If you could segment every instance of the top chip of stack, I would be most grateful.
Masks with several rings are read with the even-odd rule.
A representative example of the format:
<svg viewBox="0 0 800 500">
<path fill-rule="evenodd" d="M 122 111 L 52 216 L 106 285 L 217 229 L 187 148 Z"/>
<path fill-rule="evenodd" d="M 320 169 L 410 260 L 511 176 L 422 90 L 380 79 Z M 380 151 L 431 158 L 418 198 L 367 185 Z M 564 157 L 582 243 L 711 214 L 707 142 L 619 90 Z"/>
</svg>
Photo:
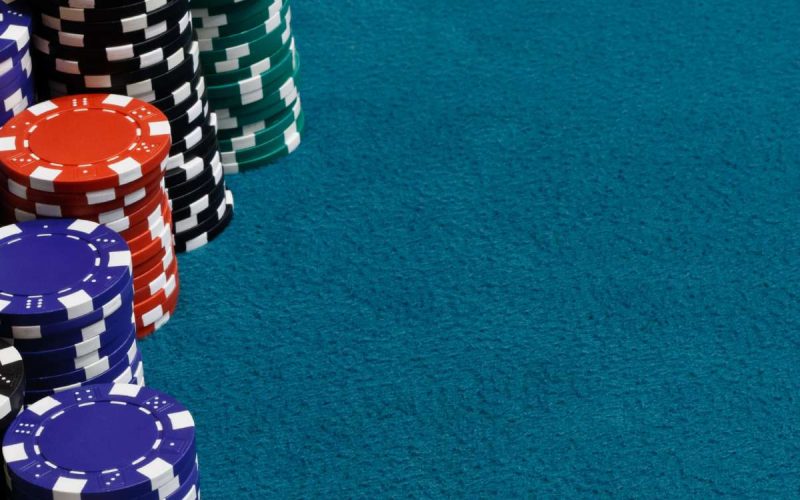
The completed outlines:
<svg viewBox="0 0 800 500">
<path fill-rule="evenodd" d="M 126 384 L 101 384 L 62 392 L 41 400 L 25 409 L 12 423 L 3 441 L 3 456 L 7 464 L 7 480 L 15 498 L 125 499 L 198 498 L 198 471 L 195 443 L 194 421 L 189 411 L 172 397 L 149 388 Z"/>
<path fill-rule="evenodd" d="M 0 100 L 2 104 L 0 111 L 0 126 L 34 102 L 34 85 L 31 77 L 32 67 L 31 55 L 29 50 L 32 20 L 24 5 L 18 4 L 12 6 L 0 2 Z"/>
<path fill-rule="evenodd" d="M 141 360 L 135 340 L 136 329 L 133 321 L 131 255 L 123 238 L 108 227 L 89 221 L 69 219 L 42 219 L 0 227 L 0 336 L 13 343 L 25 363 L 25 401 L 29 403 L 56 392 L 88 383 L 111 382 L 139 382 L 142 378 Z"/>
<path fill-rule="evenodd" d="M 170 124 L 172 142 L 166 167 L 165 186 L 173 207 L 172 220 L 176 250 L 183 251 L 200 247 L 222 231 L 232 217 L 232 197 L 225 186 L 216 137 L 216 119 L 208 104 L 206 86 L 199 63 L 199 44 L 193 40 L 189 0 L 146 0 L 134 3 L 123 0 L 34 0 L 38 22 L 33 39 L 35 67 L 44 93 L 55 97 L 72 93 L 109 92 L 132 96 L 151 103 L 165 114 Z"/>
<path fill-rule="evenodd" d="M 200 50 L 201 65 L 205 71 L 210 103 L 218 118 L 218 133 L 222 164 L 227 174 L 262 166 L 294 151 L 300 142 L 305 123 L 298 92 L 299 61 L 291 28 L 291 13 L 288 0 L 193 0 L 192 15 Z"/>
<path fill-rule="evenodd" d="M 40 218 L 78 218 L 101 223 L 122 235 L 132 255 L 137 334 L 144 337 L 166 322 L 177 303 L 178 273 L 173 251 L 170 207 L 164 188 L 164 171 L 171 142 L 169 123 L 163 113 L 150 104 L 125 96 L 110 94 L 85 94 L 39 102 L 11 120 L 0 131 L 0 207 L 13 221 L 25 221 Z"/>
</svg>

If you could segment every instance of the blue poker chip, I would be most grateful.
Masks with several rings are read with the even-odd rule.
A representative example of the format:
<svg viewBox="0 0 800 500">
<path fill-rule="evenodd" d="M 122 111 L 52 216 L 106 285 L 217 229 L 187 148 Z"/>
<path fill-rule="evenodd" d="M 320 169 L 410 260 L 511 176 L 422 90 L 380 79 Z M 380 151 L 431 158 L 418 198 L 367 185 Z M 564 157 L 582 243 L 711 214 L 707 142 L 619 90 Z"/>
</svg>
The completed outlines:
<svg viewBox="0 0 800 500">
<path fill-rule="evenodd" d="M 144 372 L 141 352 L 137 350 L 131 362 L 127 357 L 124 358 L 106 372 L 84 383 L 74 384 L 70 386 L 47 389 L 34 390 L 25 388 L 25 404 L 32 404 L 45 397 L 50 396 L 65 391 L 74 390 L 80 387 L 99 384 L 108 384 L 115 383 L 120 384 L 129 383 L 144 386 Z"/>
<path fill-rule="evenodd" d="M 23 8 L 24 2 L 19 5 L 10 6 L 0 2 L 0 60 L 5 59 L 17 53 L 22 52 L 23 48 L 29 43 L 31 31 L 31 17 L 27 9 Z"/>
<path fill-rule="evenodd" d="M 199 486 L 199 469 L 196 459 L 187 476 L 181 482 L 177 482 L 182 479 L 182 475 L 176 476 L 174 481 L 168 484 L 168 487 L 162 487 L 159 496 L 154 496 L 153 499 L 164 498 L 186 500 L 194 500 L 198 498 Z"/>
<path fill-rule="evenodd" d="M 27 407 L 14 421 L 6 433 L 3 443 L 3 454 L 12 486 L 22 494 L 30 497 L 108 500 L 140 496 L 155 492 L 175 477 L 175 471 L 183 470 L 195 457 L 195 431 L 193 418 L 187 409 L 172 397 L 149 388 L 128 384 L 106 384 L 88 386 L 59 393 L 41 400 Z"/>
<path fill-rule="evenodd" d="M 46 365 L 50 363 L 71 363 L 80 358 L 82 359 L 89 355 L 102 352 L 116 345 L 126 337 L 131 327 L 132 319 L 125 321 L 122 315 L 116 316 L 99 322 L 106 330 L 85 340 L 68 346 L 48 347 L 26 350 L 21 347 L 19 343 L 15 343 L 26 362 L 26 368 L 30 375 L 34 375 L 31 366 L 36 365 Z M 131 312 L 128 318 L 135 318 Z M 131 310 L 132 306 L 126 309 Z"/>
<path fill-rule="evenodd" d="M 7 87 L 15 82 L 19 82 L 25 80 L 30 80 L 32 71 L 32 61 L 29 49 L 26 46 L 21 53 L 0 61 L 0 87 Z"/>
<path fill-rule="evenodd" d="M 119 234 L 103 225 L 88 221 L 71 219 L 41 219 L 0 227 L 0 316 L 7 324 L 28 325 L 71 320 L 91 313 L 131 284 L 131 254 L 125 241 Z"/>
<path fill-rule="evenodd" d="M 127 359 L 127 364 L 131 365 L 138 350 L 135 337 L 136 331 L 135 325 L 133 325 L 124 339 L 112 352 L 85 365 L 65 372 L 40 377 L 28 376 L 26 388 L 32 390 L 37 390 L 63 388 L 85 384 L 107 373 L 121 361 Z"/>
<path fill-rule="evenodd" d="M 135 324 L 133 316 L 127 326 L 93 338 L 88 344 L 95 349 L 88 352 L 84 352 L 79 356 L 72 356 L 76 348 L 45 351 L 30 353 L 21 353 L 24 359 L 26 375 L 31 379 L 56 376 L 85 368 L 100 362 L 102 358 L 107 358 L 114 355 L 118 350 L 131 343 L 131 336 L 135 334 Z M 109 363 L 113 363 L 120 358 L 115 358 Z M 30 387 L 36 387 L 34 382 Z M 115 365 L 109 364 L 109 368 Z"/>
<path fill-rule="evenodd" d="M 27 352 L 72 347 L 110 331 L 125 327 L 133 311 L 133 302 L 134 294 L 132 282 L 101 307 L 86 315 L 68 321 L 49 323 L 38 325 L 19 325 L 7 324 L 0 319 L 0 337 L 11 338 L 14 344 L 20 351 Z"/>
</svg>

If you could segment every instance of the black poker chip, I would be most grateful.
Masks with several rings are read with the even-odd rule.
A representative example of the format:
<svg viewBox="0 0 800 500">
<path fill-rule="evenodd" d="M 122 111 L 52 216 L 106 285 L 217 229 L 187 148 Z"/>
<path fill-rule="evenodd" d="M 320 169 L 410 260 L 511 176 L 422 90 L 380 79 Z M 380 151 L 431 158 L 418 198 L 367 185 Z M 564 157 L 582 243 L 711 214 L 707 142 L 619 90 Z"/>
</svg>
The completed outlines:
<svg viewBox="0 0 800 500">
<path fill-rule="evenodd" d="M 125 17 L 114 18 L 108 21 L 92 22 L 71 21 L 58 18 L 42 12 L 39 14 L 41 26 L 59 32 L 66 32 L 88 36 L 101 36 L 120 37 L 133 43 L 135 35 L 144 36 L 147 29 L 155 26 L 163 22 L 177 21 L 189 8 L 189 0 L 170 0 L 170 2 L 151 12 Z"/>
<path fill-rule="evenodd" d="M 177 167 L 167 171 L 165 174 L 165 186 L 168 192 L 172 196 L 180 196 L 189 192 L 197 188 L 204 180 L 210 176 L 215 165 L 220 162 L 219 153 L 216 147 L 211 147 L 201 155 L 198 155 Z"/>
<path fill-rule="evenodd" d="M 48 74 L 55 72 L 61 75 L 67 80 L 79 85 L 82 81 L 88 88 L 103 88 L 91 86 L 91 82 L 98 81 L 108 82 L 111 87 L 152 77 L 165 72 L 178 63 L 178 57 L 182 54 L 181 61 L 186 55 L 186 51 L 190 48 L 192 39 L 192 32 L 189 28 L 179 33 L 177 38 L 145 54 L 126 59 L 114 61 L 106 61 L 80 57 L 72 59 L 56 57 L 44 54 L 37 58 L 37 66 L 46 70 Z"/>
<path fill-rule="evenodd" d="M 209 107 L 208 102 L 202 99 L 197 99 L 187 110 L 186 112 L 178 117 L 169 120 L 171 131 L 173 137 L 181 137 L 185 136 L 196 126 L 201 124 L 209 119 Z"/>
<path fill-rule="evenodd" d="M 204 152 L 211 148 L 217 151 L 218 147 L 216 131 L 213 129 L 208 131 L 197 145 L 182 153 L 171 155 L 167 161 L 167 176 L 169 176 L 169 172 L 173 169 L 197 156 L 203 156 L 203 152 Z"/>
<path fill-rule="evenodd" d="M 95 62 L 109 62 L 140 57 L 165 46 L 177 39 L 189 29 L 191 17 L 188 11 L 176 24 L 170 27 L 164 32 L 140 43 L 102 44 L 103 45 L 75 46 L 66 44 L 58 32 L 53 32 L 46 30 L 39 30 L 31 36 L 32 44 L 36 51 L 54 57 L 76 60 L 85 60 Z"/>
<path fill-rule="evenodd" d="M 75 71 L 68 73 L 60 71 L 56 68 L 48 67 L 48 75 L 53 78 L 72 86 L 79 86 L 100 91 L 107 89 L 123 87 L 133 82 L 143 81 L 156 78 L 175 68 L 186 59 L 192 57 L 191 48 L 192 40 L 190 36 L 184 38 L 183 44 L 178 46 L 177 50 L 171 52 L 161 61 L 138 70 L 123 72 L 109 72 L 104 74 L 87 72 Z M 138 60 L 135 64 L 142 64 Z M 41 63 L 36 67 L 41 68 Z"/>
<path fill-rule="evenodd" d="M 198 162 L 202 165 L 202 170 L 196 173 L 182 169 L 181 170 L 194 174 L 194 177 L 185 180 L 181 183 L 166 188 L 170 198 L 179 198 L 195 191 L 206 184 L 208 179 L 214 177 L 214 169 L 218 169 L 222 166 L 220 160 L 215 153 L 211 158 L 200 157 L 196 157 L 184 164 L 194 171 L 193 163 Z"/>
<path fill-rule="evenodd" d="M 221 220 L 220 220 L 206 231 L 190 239 L 186 239 L 182 236 L 175 236 L 175 251 L 181 253 L 195 250 L 205 245 L 221 235 L 234 218 L 234 209 L 233 198 L 231 192 L 227 190 L 226 195 L 226 211 Z"/>
<path fill-rule="evenodd" d="M 182 83 L 165 97 L 151 102 L 155 106 L 167 115 L 168 118 L 173 118 L 179 116 L 185 109 L 198 94 L 198 87 L 205 88 L 205 83 L 201 71 L 196 71 L 191 80 Z M 183 108 L 179 107 L 185 103 L 187 105 Z"/>
<path fill-rule="evenodd" d="M 24 401 L 25 373 L 22 357 L 15 347 L 4 338 L 0 338 L 0 432 L 4 432 L 10 423 L 19 411 Z"/>
<path fill-rule="evenodd" d="M 193 218 L 196 220 L 204 220 L 209 213 L 207 209 L 217 207 L 224 197 L 224 193 L 226 189 L 224 180 L 221 179 L 212 186 L 209 191 L 198 193 L 197 198 L 193 199 L 187 206 L 177 209 L 172 212 L 173 221 L 187 221 Z M 184 222 L 175 229 L 182 230 L 187 226 L 188 222 Z"/>
<path fill-rule="evenodd" d="M 149 0 L 127 3 L 123 5 L 108 8 L 80 7 L 73 7 L 69 5 L 64 5 L 56 0 L 29 0 L 34 7 L 42 13 L 64 20 L 75 22 L 107 22 L 139 15 L 144 15 L 158 10 L 169 4 L 168 0 Z M 104 7 L 108 4 L 105 0 L 101 0 Z"/>
<path fill-rule="evenodd" d="M 209 116 L 207 118 L 192 128 L 189 132 L 179 136 L 173 135 L 173 142 L 170 151 L 170 156 L 177 154 L 184 153 L 188 151 L 202 141 L 203 137 L 214 133 L 214 129 Z"/>
<path fill-rule="evenodd" d="M 144 80 L 129 83 L 124 86 L 105 88 L 102 92 L 120 94 L 138 98 L 147 102 L 151 102 L 168 97 L 173 91 L 192 78 L 199 66 L 199 62 L 196 41 L 192 45 L 192 54 L 171 70 L 156 77 Z M 76 85 L 62 80 L 56 75 L 49 73 L 46 78 L 51 95 L 58 96 L 87 92 L 86 86 Z"/>
</svg>

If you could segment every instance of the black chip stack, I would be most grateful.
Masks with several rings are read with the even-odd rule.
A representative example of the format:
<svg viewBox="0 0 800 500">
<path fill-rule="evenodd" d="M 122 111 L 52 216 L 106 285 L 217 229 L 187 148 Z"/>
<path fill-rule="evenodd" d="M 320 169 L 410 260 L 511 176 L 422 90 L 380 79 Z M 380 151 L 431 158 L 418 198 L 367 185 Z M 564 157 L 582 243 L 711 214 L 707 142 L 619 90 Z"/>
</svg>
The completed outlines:
<svg viewBox="0 0 800 500">
<path fill-rule="evenodd" d="M 169 119 L 172 133 L 172 145 L 166 167 L 165 183 L 171 202 L 176 251 L 188 251 L 204 245 L 223 231 L 233 217 L 233 199 L 226 187 L 216 134 L 217 118 L 209 109 L 206 86 L 199 58 L 199 43 L 194 41 L 189 0 L 104 0 L 101 6 L 93 0 L 31 0 L 36 11 L 33 41 L 34 66 L 41 97 L 51 97 L 83 93 L 111 93 L 131 96 L 150 103 L 162 110 Z"/>
</svg>

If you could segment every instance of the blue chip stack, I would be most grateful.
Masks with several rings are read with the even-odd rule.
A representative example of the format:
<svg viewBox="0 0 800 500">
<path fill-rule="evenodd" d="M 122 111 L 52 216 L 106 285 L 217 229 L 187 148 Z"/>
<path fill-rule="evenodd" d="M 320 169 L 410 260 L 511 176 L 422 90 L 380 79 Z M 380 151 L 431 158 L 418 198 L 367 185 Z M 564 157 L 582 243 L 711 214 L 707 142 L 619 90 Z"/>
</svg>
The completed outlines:
<svg viewBox="0 0 800 500">
<path fill-rule="evenodd" d="M 131 255 L 125 240 L 117 233 L 105 226 L 90 221 L 71 219 L 39 219 L 0 228 L 0 336 L 10 340 L 23 358 L 26 379 L 25 402 L 32 403 L 57 392 L 89 384 L 118 382 L 144 384 L 143 366 L 135 337 L 136 330 L 133 318 L 133 285 L 131 271 Z"/>
<path fill-rule="evenodd" d="M 29 48 L 29 44 L 31 33 L 31 17 L 21 2 L 10 5 L 0 3 L 0 100 L 2 104 L 0 111 L 0 125 L 4 124 L 10 119 L 34 103 L 34 87 L 31 75 L 32 63 Z"/>
<path fill-rule="evenodd" d="M 37 499 L 170 499 L 191 500 L 199 498 L 199 478 L 195 442 L 194 420 L 188 410 L 173 398 L 152 389 L 129 384 L 103 384 L 87 386 L 62 392 L 43 399 L 25 409 L 12 423 L 3 440 L 3 456 L 7 464 L 7 481 L 14 498 Z"/>
</svg>

